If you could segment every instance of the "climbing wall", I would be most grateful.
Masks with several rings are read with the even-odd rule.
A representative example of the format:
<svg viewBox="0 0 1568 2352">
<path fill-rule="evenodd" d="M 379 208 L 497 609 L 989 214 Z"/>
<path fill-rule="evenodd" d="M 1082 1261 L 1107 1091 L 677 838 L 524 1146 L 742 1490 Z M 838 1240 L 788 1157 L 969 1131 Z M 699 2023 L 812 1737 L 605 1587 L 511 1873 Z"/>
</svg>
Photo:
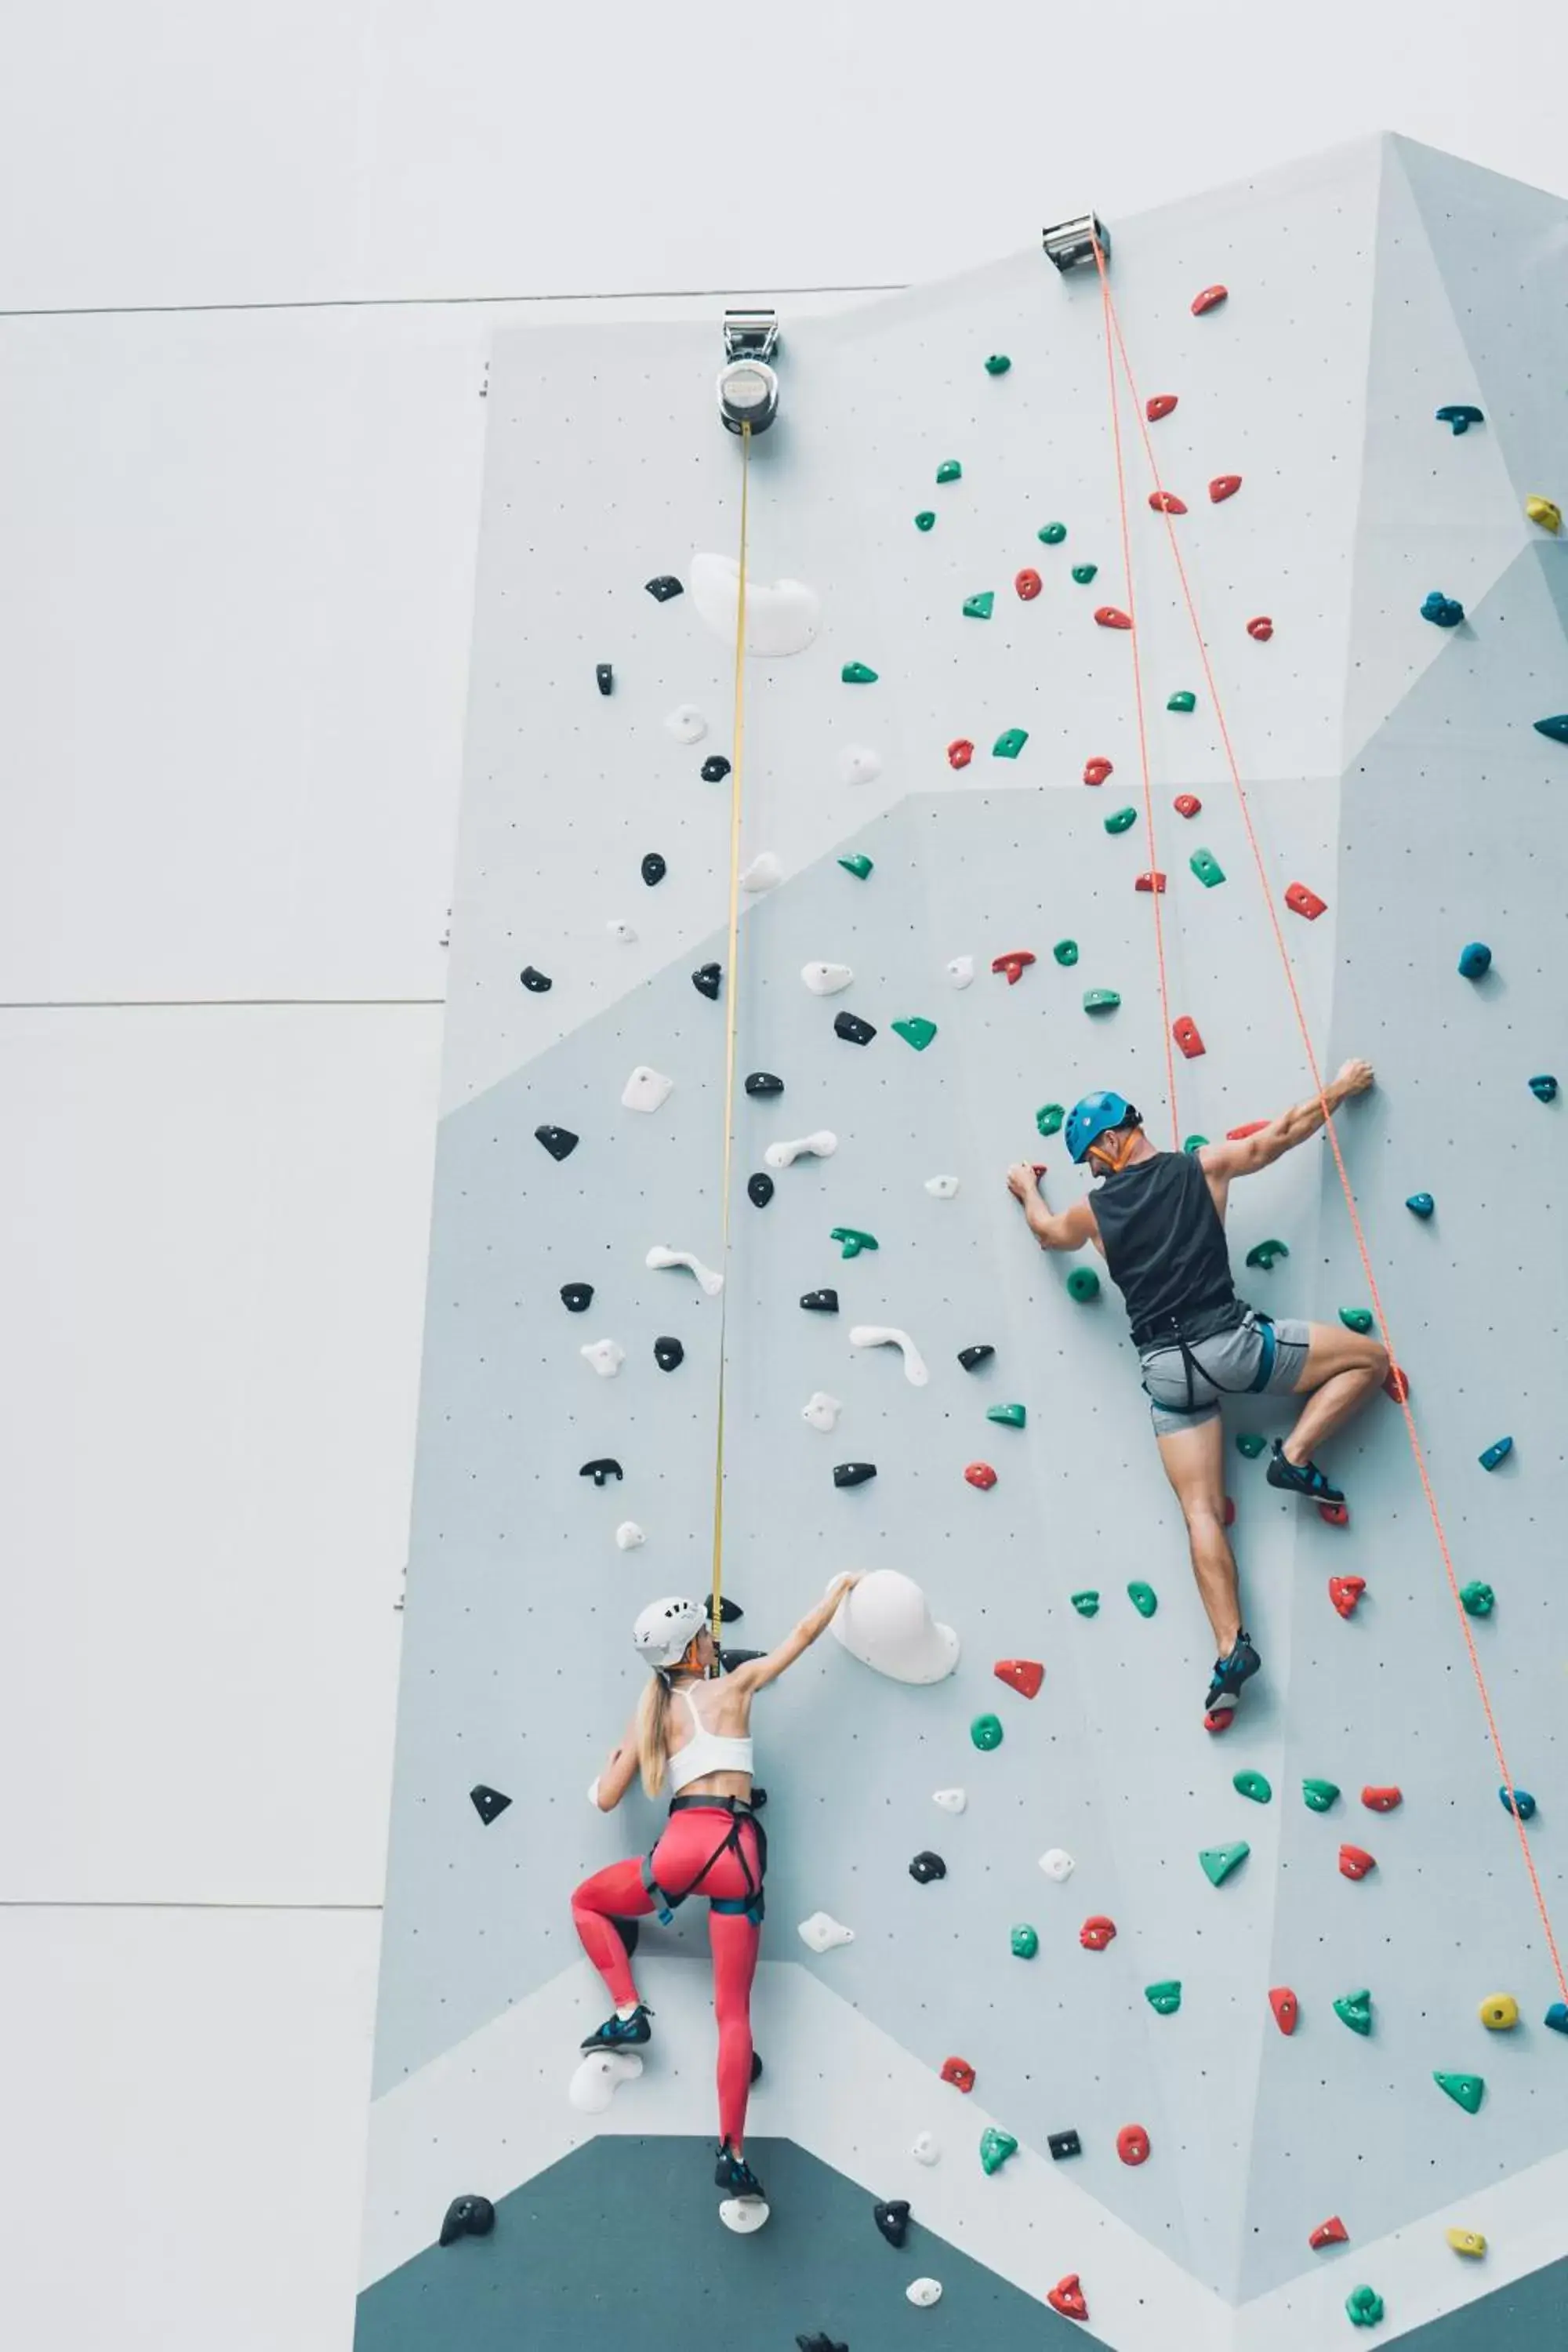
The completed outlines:
<svg viewBox="0 0 1568 2352">
<path fill-rule="evenodd" d="M 1563 1789 L 1561 1102 L 1568 1073 L 1568 572 L 1542 502 L 1568 492 L 1561 256 L 1568 206 L 1396 139 L 1114 224 L 1112 282 L 1139 405 L 1121 397 L 1127 577 L 1100 286 L 1037 253 L 826 322 L 785 320 L 779 424 L 756 445 L 749 483 L 752 625 L 802 649 L 747 662 L 736 968 L 728 968 L 733 623 L 721 589 L 739 548 L 741 447 L 717 423 L 718 325 L 513 334 L 497 341 L 374 2102 L 359 2350 L 708 2340 L 1300 2352 L 1369 2325 L 1427 2352 L 1525 2352 L 1568 2279 L 1568 1991 L 1548 1922 L 1568 1918 L 1553 1820 Z M 1279 1497 L 1258 1442 L 1288 1425 L 1273 1402 L 1241 1401 L 1226 1452 L 1248 1622 L 1264 1653 L 1236 1729 L 1200 1727 L 1210 1649 L 1114 1294 L 1036 1250 L 1002 1184 L 1009 1162 L 1045 1164 L 1051 1201 L 1076 1194 L 1050 1107 L 1114 1086 L 1163 1144 L 1259 1119 L 1312 1090 L 1271 906 L 1317 1054 L 1367 1054 L 1379 1087 L 1338 1128 L 1450 1550 L 1451 1582 L 1402 1412 L 1383 1397 L 1334 1444 L 1348 1526 Z M 580 1876 L 647 1847 L 658 1816 L 636 1794 L 602 1817 L 584 1792 L 636 1701 L 629 1628 L 647 1599 L 707 1588 L 720 1300 L 701 1278 L 727 1276 L 726 1592 L 760 1648 L 782 1636 L 840 1569 L 899 1568 L 921 1586 L 963 1657 L 925 1688 L 878 1676 L 829 1638 L 757 1704 L 773 1851 L 749 2148 L 773 2217 L 758 2236 L 721 2229 L 710 2186 L 712 2035 L 698 1907 L 643 1930 L 638 1984 L 658 2013 L 641 2077 L 586 2116 L 567 2099 L 577 2042 L 605 2007 L 567 1909 Z M 1338 1178 L 1321 1140 L 1236 1189 L 1232 1250 L 1245 1291 L 1278 1315 L 1363 1315 L 1372 1304 Z M 739 1064 L 731 1249 L 721 1268 L 725 1020 L 733 1003 Z M 1487 1706 L 1534 1802 L 1531 1886 Z M 1168 1078 L 1151 876 L 1172 1018 L 1201 1036 Z M 491 2200 L 495 2228 L 435 2243 L 451 2200 Z M 1135 605 L 1152 783 L 1145 806 L 1133 686 Z M 853 1931 L 817 1954 L 796 1932 L 824 1911 Z M 901 2249 L 874 2226 L 875 2200 L 909 2199 Z M 909 1346 L 857 1347 L 852 1329 L 892 1327 Z M 1039 1662 L 1027 1698 L 996 1661 Z"/>
</svg>

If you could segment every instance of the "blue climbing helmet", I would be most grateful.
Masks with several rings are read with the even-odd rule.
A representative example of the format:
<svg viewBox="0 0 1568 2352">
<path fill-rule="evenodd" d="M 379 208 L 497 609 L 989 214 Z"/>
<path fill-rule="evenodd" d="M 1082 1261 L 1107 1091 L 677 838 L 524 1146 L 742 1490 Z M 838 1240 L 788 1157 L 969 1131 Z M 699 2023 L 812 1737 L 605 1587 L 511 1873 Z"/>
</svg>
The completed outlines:
<svg viewBox="0 0 1568 2352">
<path fill-rule="evenodd" d="M 1105 1090 L 1086 1096 L 1075 1104 L 1065 1123 L 1065 1140 L 1073 1162 L 1082 1164 L 1093 1144 L 1105 1134 L 1125 1126 L 1141 1124 L 1140 1114 L 1120 1093 Z"/>
</svg>

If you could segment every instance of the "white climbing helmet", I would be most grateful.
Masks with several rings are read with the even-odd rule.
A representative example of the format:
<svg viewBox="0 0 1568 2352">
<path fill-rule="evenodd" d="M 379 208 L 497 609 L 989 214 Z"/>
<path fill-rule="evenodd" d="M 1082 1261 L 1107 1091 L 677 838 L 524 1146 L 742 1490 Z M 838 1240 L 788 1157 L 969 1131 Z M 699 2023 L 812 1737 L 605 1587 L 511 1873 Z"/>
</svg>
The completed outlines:
<svg viewBox="0 0 1568 2352">
<path fill-rule="evenodd" d="M 686 1598 L 671 1597 L 651 1602 L 637 1617 L 633 1631 L 634 1648 L 650 1667 L 668 1669 L 679 1664 L 694 1638 L 709 1625 L 708 1612 L 704 1602 Z"/>
</svg>

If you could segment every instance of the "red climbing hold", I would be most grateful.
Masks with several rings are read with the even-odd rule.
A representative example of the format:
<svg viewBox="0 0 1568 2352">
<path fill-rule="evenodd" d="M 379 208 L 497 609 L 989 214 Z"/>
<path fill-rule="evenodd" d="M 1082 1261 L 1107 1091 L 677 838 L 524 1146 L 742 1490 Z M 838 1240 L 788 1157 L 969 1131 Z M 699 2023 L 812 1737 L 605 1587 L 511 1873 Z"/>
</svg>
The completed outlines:
<svg viewBox="0 0 1568 2352">
<path fill-rule="evenodd" d="M 1286 904 L 1294 911 L 1309 920 L 1315 920 L 1326 908 L 1326 902 L 1306 886 L 1298 882 L 1290 885 L 1285 893 Z"/>
<path fill-rule="evenodd" d="M 1230 1729 L 1236 1721 L 1236 1711 L 1232 1708 L 1216 1713 L 1206 1714 L 1203 1719 L 1205 1730 L 1213 1735 L 1220 1735 Z"/>
<path fill-rule="evenodd" d="M 1172 515 L 1185 514 L 1188 510 L 1184 502 L 1175 494 L 1162 490 L 1156 490 L 1149 494 L 1149 505 L 1152 510 Z"/>
<path fill-rule="evenodd" d="M 1239 475 L 1226 474 L 1215 477 L 1208 485 L 1208 494 L 1211 501 L 1216 504 L 1223 502 L 1235 495 L 1241 486 L 1242 478 Z"/>
<path fill-rule="evenodd" d="M 1226 1131 L 1226 1139 L 1240 1140 L 1260 1131 L 1270 1123 L 1267 1120 L 1256 1120 Z"/>
<path fill-rule="evenodd" d="M 1167 877 L 1162 870 L 1149 870 L 1138 875 L 1135 879 L 1135 891 L 1151 895 L 1163 894 L 1166 891 Z"/>
<path fill-rule="evenodd" d="M 1176 812 L 1184 818 L 1192 818 L 1201 812 L 1202 803 L 1194 794 L 1184 793 L 1175 796 L 1173 805 Z"/>
<path fill-rule="evenodd" d="M 1031 951 L 1012 951 L 994 958 L 990 968 L 993 974 L 1005 973 L 1009 985 L 1016 985 L 1026 969 L 1034 964 L 1037 959 Z"/>
<path fill-rule="evenodd" d="M 945 2059 L 940 2070 L 941 2079 L 966 2094 L 973 2090 L 975 2080 L 975 2070 L 970 2063 L 960 2057 L 953 2056 Z"/>
<path fill-rule="evenodd" d="M 1025 1659 L 1004 1659 L 994 1663 L 994 1675 L 1030 1700 L 1037 1696 L 1043 1684 L 1045 1669 L 1041 1663 Z"/>
<path fill-rule="evenodd" d="M 1132 625 L 1131 617 L 1118 608 L 1107 604 L 1095 609 L 1094 617 L 1096 624 L 1104 628 L 1130 630 Z"/>
<path fill-rule="evenodd" d="M 1275 2019 L 1280 2032 L 1287 2036 L 1293 2034 L 1299 2019 L 1299 2005 L 1297 1997 L 1291 1988 L 1280 1986 L 1271 1989 L 1268 1996 Z"/>
<path fill-rule="evenodd" d="M 1365 1580 L 1358 1576 L 1331 1576 L 1329 1580 L 1328 1588 L 1331 1603 L 1341 1616 L 1348 1620 L 1353 1613 L 1360 1600 L 1366 1590 Z"/>
<path fill-rule="evenodd" d="M 1392 1363 L 1383 1383 L 1384 1390 L 1394 1402 L 1402 1404 L 1407 1401 L 1410 1393 L 1410 1384 L 1408 1377 L 1397 1365 Z"/>
<path fill-rule="evenodd" d="M 1258 642 L 1269 642 L 1274 632 L 1274 625 L 1270 616 L 1258 615 L 1247 620 L 1247 635 Z"/>
<path fill-rule="evenodd" d="M 1032 568 L 1024 568 L 1016 574 L 1014 584 L 1018 597 L 1024 601 L 1031 601 L 1040 593 L 1042 585 L 1041 574 Z"/>
<path fill-rule="evenodd" d="M 1133 2124 L 1121 2127 L 1117 2136 L 1117 2151 L 1121 2161 L 1128 2166 L 1141 2166 L 1149 2157 L 1151 2145 L 1149 2136 L 1145 2128 L 1140 2125 Z"/>
<path fill-rule="evenodd" d="M 967 1465 L 963 1474 L 965 1480 L 977 1489 L 989 1490 L 997 1483 L 997 1475 L 992 1466 L 981 1460 Z"/>
<path fill-rule="evenodd" d="M 1146 404 L 1146 416 L 1150 422 L 1159 421 L 1173 412 L 1178 404 L 1178 396 L 1163 394 L 1151 396 Z"/>
<path fill-rule="evenodd" d="M 1366 1808 L 1381 1812 L 1389 1812 L 1402 1803 L 1402 1790 L 1396 1786 L 1365 1786 L 1361 1792 L 1361 1801 Z"/>
<path fill-rule="evenodd" d="M 1222 284 L 1215 284 L 1202 290 L 1194 299 L 1191 306 L 1193 316 L 1201 316 L 1227 300 L 1228 289 Z"/>
<path fill-rule="evenodd" d="M 1348 1527 L 1350 1523 L 1349 1507 L 1342 1503 L 1320 1502 L 1317 1507 L 1319 1515 L 1325 1524 L 1342 1528 Z"/>
<path fill-rule="evenodd" d="M 1348 2242 L 1348 2232 L 1342 2220 L 1337 2216 L 1331 2216 L 1310 2232 L 1309 2245 L 1315 2250 L 1320 2250 L 1331 2244 Z"/>
<path fill-rule="evenodd" d="M 1047 2291 L 1046 2301 L 1058 2312 L 1074 2320 L 1087 2322 L 1089 2315 L 1078 2273 L 1068 2273 L 1053 2288 Z"/>
<path fill-rule="evenodd" d="M 1227 1493 L 1224 1497 L 1223 1524 L 1227 1529 L 1235 1524 L 1237 1513 L 1234 1500 Z"/>
<path fill-rule="evenodd" d="M 1358 1881 L 1365 1877 L 1368 1872 L 1376 1867 L 1375 1859 L 1366 1851 L 1350 1843 L 1341 1844 L 1339 1852 L 1339 1867 L 1341 1874 L 1349 1879 Z"/>
<path fill-rule="evenodd" d="M 1183 1016 L 1173 1024 L 1173 1036 L 1179 1049 L 1186 1058 L 1196 1058 L 1205 1055 L 1205 1045 L 1195 1024 L 1190 1018 Z"/>
<path fill-rule="evenodd" d="M 1099 1951 L 1105 1950 L 1117 1933 L 1114 1922 L 1107 1916 L 1096 1915 L 1086 1919 L 1079 1931 L 1080 1945 L 1086 1949 Z"/>
<path fill-rule="evenodd" d="M 974 748 L 973 742 L 966 739 L 956 739 L 948 745 L 946 756 L 951 766 L 956 770 L 966 767 L 973 758 Z"/>
<path fill-rule="evenodd" d="M 1086 761 L 1083 772 L 1083 782 L 1086 785 L 1096 786 L 1102 785 L 1113 772 L 1112 761 L 1100 757 L 1094 757 Z"/>
</svg>

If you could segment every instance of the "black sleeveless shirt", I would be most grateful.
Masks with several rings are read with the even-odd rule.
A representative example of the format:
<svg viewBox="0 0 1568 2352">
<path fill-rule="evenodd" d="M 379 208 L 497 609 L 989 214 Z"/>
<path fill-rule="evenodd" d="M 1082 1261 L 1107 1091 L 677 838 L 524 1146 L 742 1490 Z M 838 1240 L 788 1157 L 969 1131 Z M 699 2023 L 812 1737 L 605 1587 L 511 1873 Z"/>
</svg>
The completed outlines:
<svg viewBox="0 0 1568 2352">
<path fill-rule="evenodd" d="M 1225 1230 L 1195 1152 L 1158 1152 L 1107 1177 L 1090 1197 L 1111 1278 L 1122 1294 L 1136 1345 L 1146 1348 L 1171 1335 L 1173 1321 L 1179 1320 L 1190 1339 L 1205 1337 L 1239 1320 L 1243 1310 L 1235 1294 Z"/>
</svg>

